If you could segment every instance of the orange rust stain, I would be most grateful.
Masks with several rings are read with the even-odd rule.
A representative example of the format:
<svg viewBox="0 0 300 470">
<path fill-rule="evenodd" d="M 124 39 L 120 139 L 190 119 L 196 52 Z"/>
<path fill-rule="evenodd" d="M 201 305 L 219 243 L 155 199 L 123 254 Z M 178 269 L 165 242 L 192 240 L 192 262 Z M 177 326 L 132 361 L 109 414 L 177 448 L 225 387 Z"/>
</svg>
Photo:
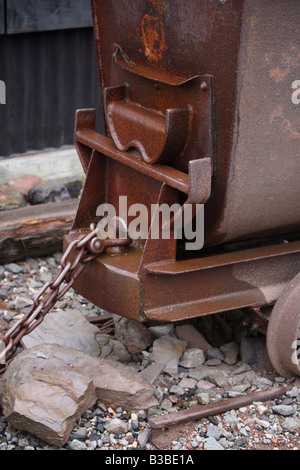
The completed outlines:
<svg viewBox="0 0 300 470">
<path fill-rule="evenodd" d="M 158 15 L 162 16 L 166 14 L 168 9 L 168 8 L 166 4 L 165 0 L 148 0 L 153 6 L 156 10 L 158 14 Z"/>
<path fill-rule="evenodd" d="M 283 131 L 285 132 L 289 132 L 291 136 L 291 137 L 300 139 L 300 133 L 285 116 L 284 113 L 284 109 L 282 106 L 278 106 L 273 112 L 270 119 L 271 124 L 276 118 L 281 120 L 283 125 Z"/>
<path fill-rule="evenodd" d="M 275 79 L 275 80 L 277 83 L 283 81 L 287 73 L 286 71 L 281 70 L 278 68 L 277 68 L 275 69 L 270 70 L 270 77 Z"/>
<path fill-rule="evenodd" d="M 277 65 L 276 68 L 270 70 L 270 77 L 275 79 L 275 82 L 280 82 L 284 80 L 287 76 L 289 74 L 295 69 L 299 66 L 300 57 L 300 53 L 297 52 L 294 47 L 293 47 L 290 54 L 285 53 L 283 54 L 281 59 L 280 64 Z M 294 56 L 292 55 L 295 54 Z"/>
<path fill-rule="evenodd" d="M 143 17 L 141 25 L 142 35 L 142 41 L 144 45 L 145 50 L 145 54 L 148 59 L 152 61 L 159 62 L 162 58 L 164 53 L 167 49 L 166 42 L 166 37 L 163 25 L 159 18 L 151 16 L 147 14 Z"/>
</svg>

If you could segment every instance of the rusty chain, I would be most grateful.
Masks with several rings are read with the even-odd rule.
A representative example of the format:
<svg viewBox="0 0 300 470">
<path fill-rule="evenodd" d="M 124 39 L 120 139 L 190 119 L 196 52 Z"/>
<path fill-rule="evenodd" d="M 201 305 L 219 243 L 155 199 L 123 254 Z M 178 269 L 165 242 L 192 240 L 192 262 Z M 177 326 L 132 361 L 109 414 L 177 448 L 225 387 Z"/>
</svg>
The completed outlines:
<svg viewBox="0 0 300 470">
<path fill-rule="evenodd" d="M 25 335 L 27 335 L 40 325 L 47 314 L 54 306 L 71 288 L 88 263 L 92 261 L 104 253 L 107 248 L 127 245 L 132 241 L 128 238 L 120 239 L 102 239 L 97 236 L 97 229 L 95 224 L 90 225 L 90 231 L 87 235 L 81 234 L 77 239 L 70 243 L 62 258 L 59 271 L 53 280 L 46 283 L 35 296 L 33 300 L 33 304 L 23 318 L 14 324 L 6 333 L 2 341 L 4 348 L 0 352 L 0 376 L 4 373 L 12 359 L 7 360 L 12 354 L 14 349 Z"/>
</svg>

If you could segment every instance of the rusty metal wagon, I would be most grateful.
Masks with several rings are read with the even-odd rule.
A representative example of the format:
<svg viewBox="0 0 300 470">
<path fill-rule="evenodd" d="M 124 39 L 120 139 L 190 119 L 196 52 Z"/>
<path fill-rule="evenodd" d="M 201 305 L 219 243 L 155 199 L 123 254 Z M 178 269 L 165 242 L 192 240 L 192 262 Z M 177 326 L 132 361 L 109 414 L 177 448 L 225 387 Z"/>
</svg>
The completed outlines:
<svg viewBox="0 0 300 470">
<path fill-rule="evenodd" d="M 136 239 L 130 246 L 114 247 L 88 264 L 73 286 L 76 291 L 103 309 L 137 321 L 180 321 L 237 309 L 247 309 L 260 331 L 266 332 L 269 357 L 275 369 L 284 377 L 299 375 L 300 369 L 297 357 L 300 311 L 300 143 L 299 108 L 292 101 L 292 84 L 300 75 L 300 12 L 297 0 L 133 0 L 92 0 L 94 24 L 102 101 L 106 124 L 106 136 L 98 134 L 95 109 L 78 110 L 76 118 L 75 144 L 86 175 L 86 180 L 71 233 L 65 237 L 65 250 L 97 220 L 96 213 L 100 204 L 109 203 L 118 208 L 118 196 L 127 196 L 128 204 L 141 203 L 145 205 L 179 203 L 183 211 L 186 204 L 205 206 L 205 232 L 203 249 L 195 251 L 185 249 L 184 239 Z"/>
</svg>

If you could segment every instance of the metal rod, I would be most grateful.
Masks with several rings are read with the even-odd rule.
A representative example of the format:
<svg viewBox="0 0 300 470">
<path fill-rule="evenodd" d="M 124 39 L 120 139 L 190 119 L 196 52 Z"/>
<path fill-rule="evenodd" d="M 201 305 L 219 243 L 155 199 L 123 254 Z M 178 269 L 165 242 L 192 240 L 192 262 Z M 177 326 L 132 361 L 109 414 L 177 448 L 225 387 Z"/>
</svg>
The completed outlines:
<svg viewBox="0 0 300 470">
<path fill-rule="evenodd" d="M 242 396 L 221 401 L 207 405 L 202 405 L 191 408 L 192 409 L 183 410 L 165 415 L 157 416 L 153 417 L 148 420 L 148 423 L 152 429 L 168 428 L 168 427 L 185 422 L 200 419 L 206 417 L 211 416 L 242 407 L 252 404 L 254 402 L 261 402 L 275 399 L 280 397 L 287 392 L 288 388 L 282 387 L 277 387 L 265 391 L 255 392 Z"/>
</svg>

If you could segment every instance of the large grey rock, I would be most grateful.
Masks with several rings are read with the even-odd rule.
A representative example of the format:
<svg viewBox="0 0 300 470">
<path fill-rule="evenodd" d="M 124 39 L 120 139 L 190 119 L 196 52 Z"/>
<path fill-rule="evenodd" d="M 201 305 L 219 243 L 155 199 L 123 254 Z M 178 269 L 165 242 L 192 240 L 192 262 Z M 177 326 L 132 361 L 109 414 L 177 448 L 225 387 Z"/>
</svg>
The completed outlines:
<svg viewBox="0 0 300 470">
<path fill-rule="evenodd" d="M 124 410 L 135 409 L 146 409 L 157 404 L 157 400 L 153 396 L 153 387 L 148 383 L 131 367 L 111 360 L 95 358 L 81 351 L 54 344 L 43 344 L 23 351 L 12 361 L 3 377 L 0 387 L 0 397 L 14 395 L 18 388 L 22 391 L 31 376 L 38 380 L 35 373 L 40 370 L 45 374 L 54 375 L 53 384 L 56 385 L 63 381 L 64 376 L 71 377 L 74 372 L 76 377 L 81 376 L 85 379 L 92 380 L 97 399 L 109 406 L 116 407 L 121 406 Z M 40 400 L 44 398 L 39 394 L 37 398 Z M 15 385 L 10 387 L 12 379 Z M 34 387 L 31 387 L 33 398 Z M 9 401 L 15 401 L 11 397 Z"/>
<path fill-rule="evenodd" d="M 78 197 L 81 191 L 82 187 L 82 180 L 79 178 L 69 177 L 64 178 L 60 178 L 55 180 L 50 180 L 44 181 L 30 189 L 28 193 L 28 199 L 30 203 L 34 205 L 41 204 L 56 202 L 60 202 L 66 200 L 72 199 Z"/>
<path fill-rule="evenodd" d="M 176 326 L 175 331 L 176 336 L 181 340 L 186 342 L 189 349 L 193 348 L 197 348 L 206 351 L 212 347 L 206 340 L 202 334 L 191 324 L 184 324 Z"/>
<path fill-rule="evenodd" d="M 165 335 L 155 340 L 153 344 L 153 349 L 152 356 L 154 363 L 161 364 L 165 367 L 163 369 L 165 373 L 173 374 L 178 372 L 178 368 L 179 360 L 183 353 L 186 347 L 186 342 L 180 340 L 174 337 Z"/>
<path fill-rule="evenodd" d="M 77 373 L 73 370 L 66 371 L 60 367 L 45 367 L 48 361 L 38 357 L 26 352 L 26 358 L 14 360 L 5 374 L 0 392 L 3 413 L 9 423 L 17 429 L 29 432 L 52 445 L 60 446 L 65 444 L 77 420 L 83 412 L 96 402 L 96 394 L 92 379 Z"/>
<path fill-rule="evenodd" d="M 122 343 L 131 354 L 139 354 L 151 345 L 154 339 L 151 332 L 149 330 L 144 324 L 116 315 L 114 315 L 115 333 L 115 338 Z"/>
<path fill-rule="evenodd" d="M 43 321 L 33 332 L 28 335 L 23 337 L 22 341 L 22 345 L 28 349 L 34 346 L 45 344 L 56 344 L 85 352 L 92 356 L 99 356 L 101 351 L 96 337 L 99 333 L 99 329 L 86 320 L 82 314 L 75 310 L 67 311 L 52 312 L 45 316 Z"/>
</svg>

